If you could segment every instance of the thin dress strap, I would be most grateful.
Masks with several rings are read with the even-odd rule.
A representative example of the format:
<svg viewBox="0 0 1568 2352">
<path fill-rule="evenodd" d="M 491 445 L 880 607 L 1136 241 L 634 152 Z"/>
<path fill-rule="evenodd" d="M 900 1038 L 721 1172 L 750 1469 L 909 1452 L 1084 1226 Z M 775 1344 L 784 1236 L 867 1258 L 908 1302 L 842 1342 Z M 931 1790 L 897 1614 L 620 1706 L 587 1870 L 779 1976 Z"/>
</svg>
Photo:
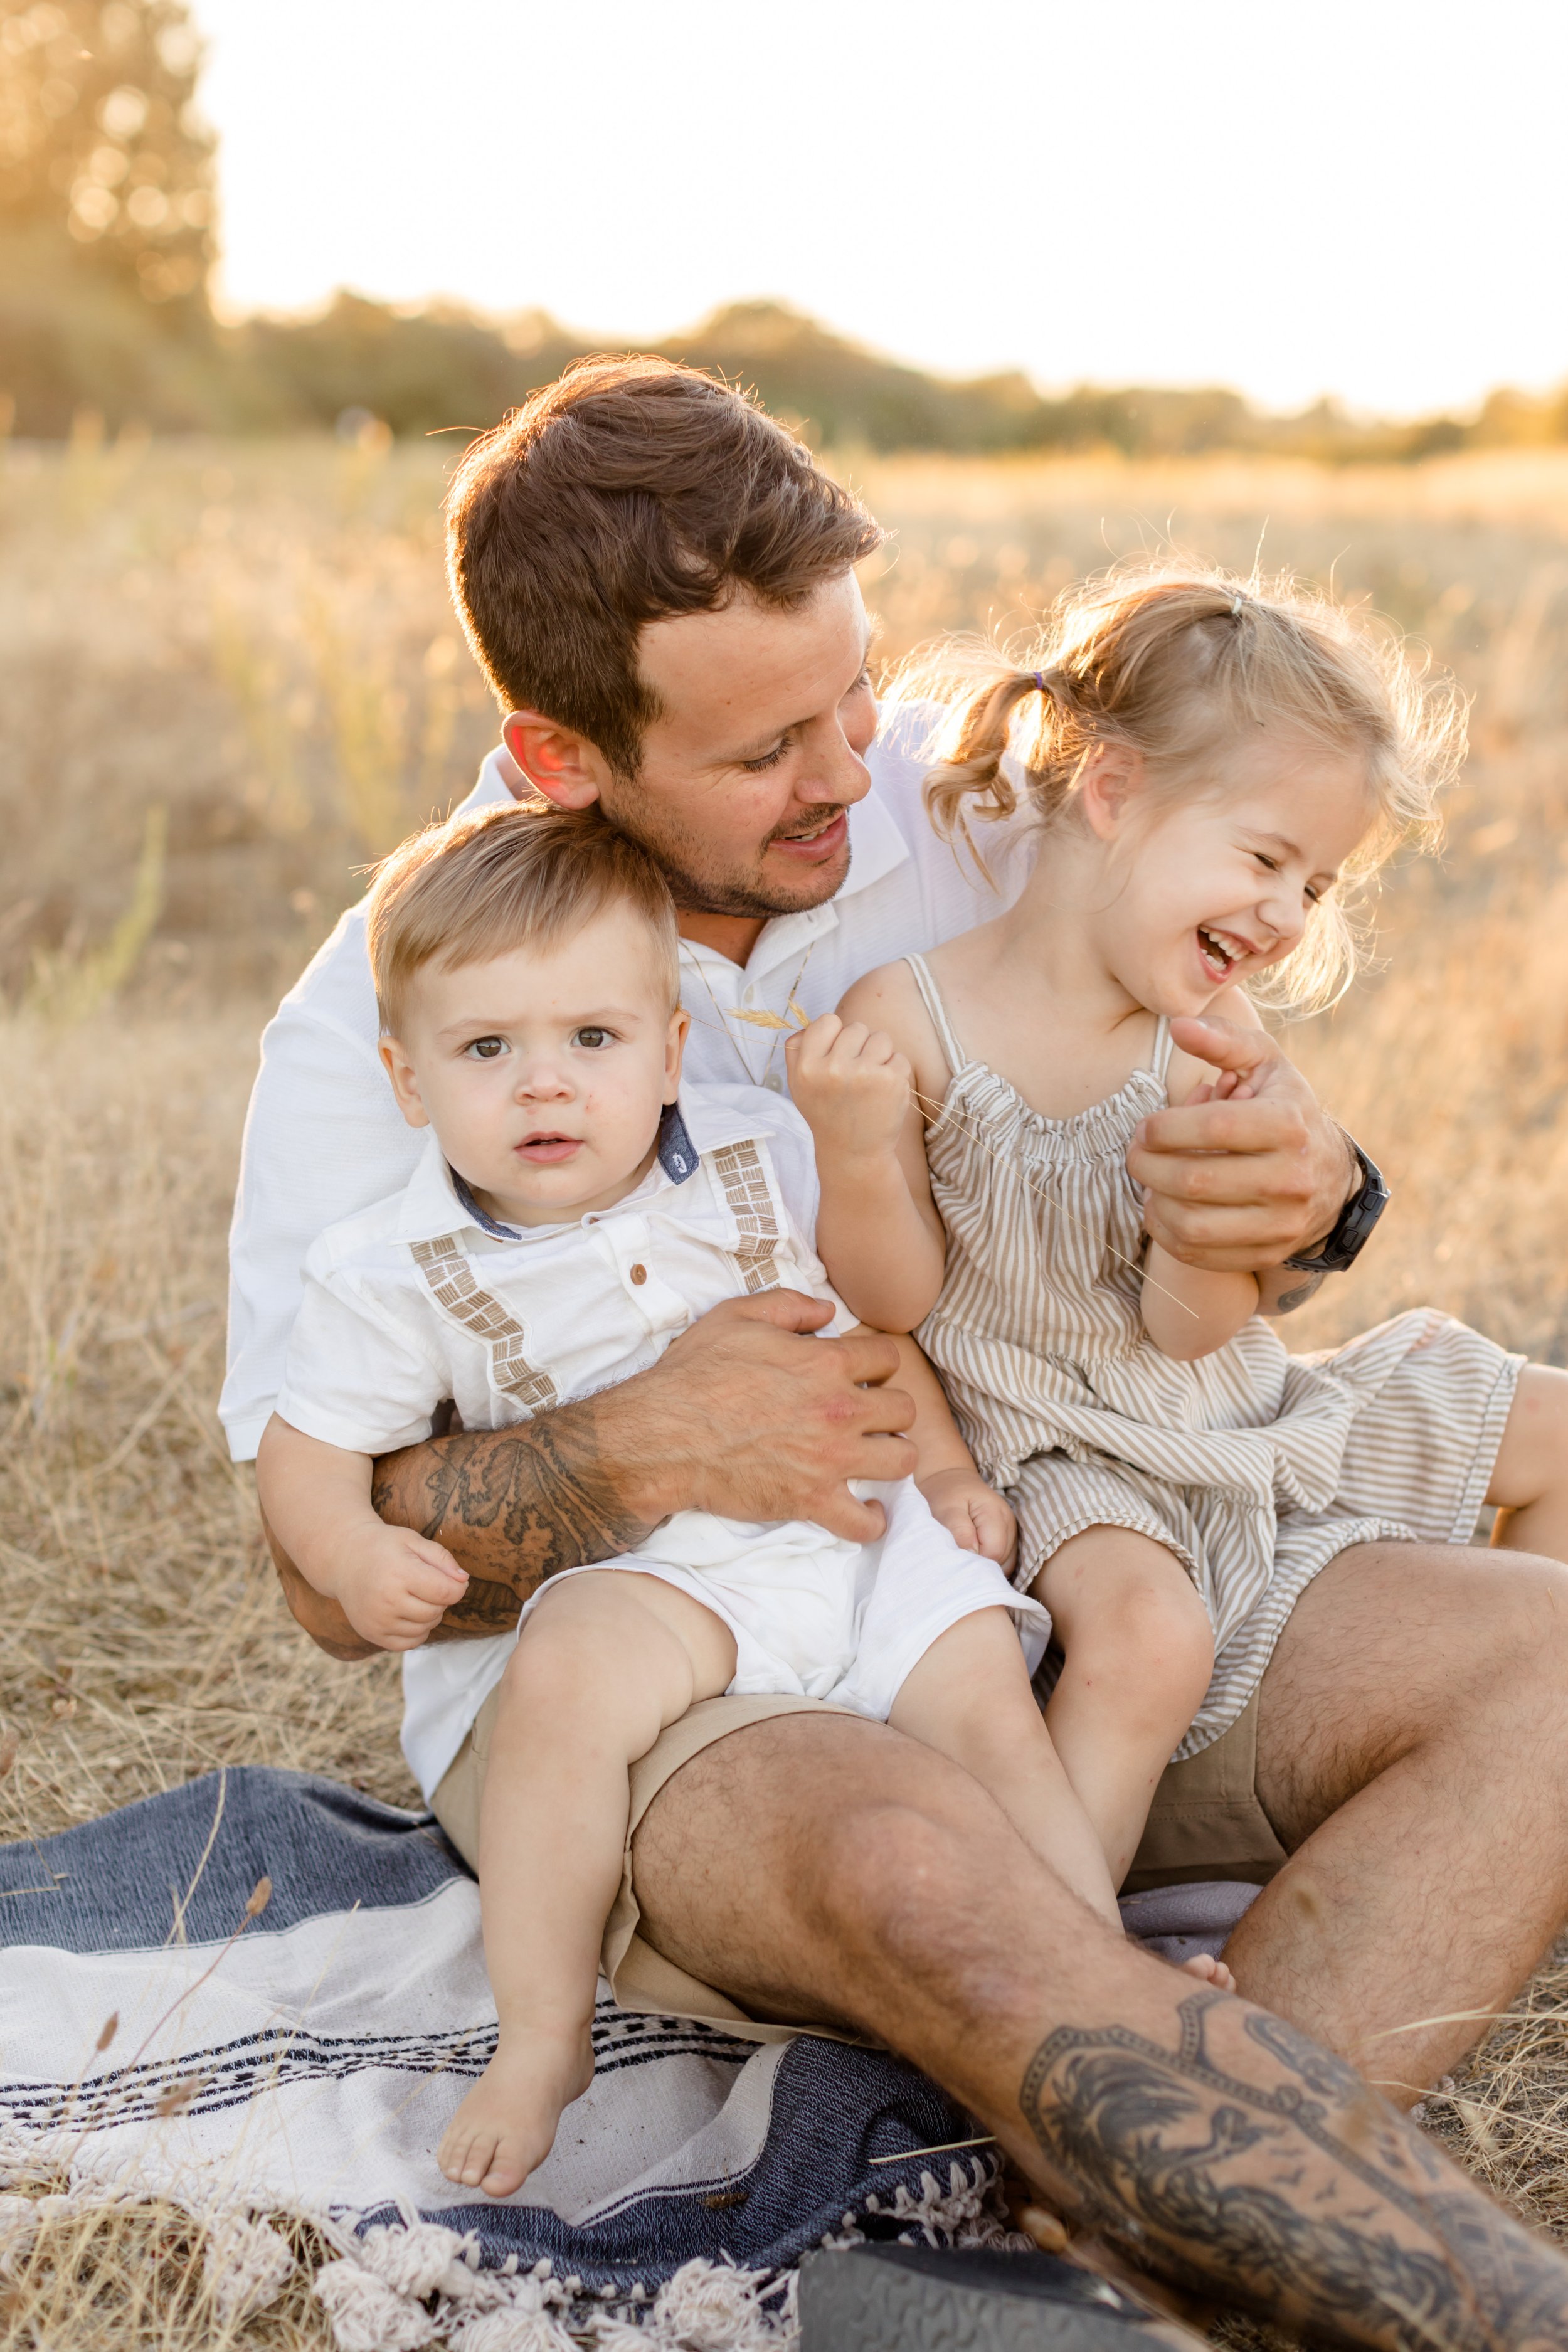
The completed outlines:
<svg viewBox="0 0 1568 2352">
<path fill-rule="evenodd" d="M 1152 1076 L 1162 1084 L 1165 1083 L 1173 1049 L 1173 1043 L 1169 1017 L 1159 1015 L 1152 1056 L 1150 1067 Z"/>
<path fill-rule="evenodd" d="M 954 1034 L 942 1000 L 923 957 L 911 953 L 904 959 L 912 972 L 923 1003 L 937 1033 L 951 1075 L 955 1075 L 965 1065 L 966 1057 Z"/>
</svg>

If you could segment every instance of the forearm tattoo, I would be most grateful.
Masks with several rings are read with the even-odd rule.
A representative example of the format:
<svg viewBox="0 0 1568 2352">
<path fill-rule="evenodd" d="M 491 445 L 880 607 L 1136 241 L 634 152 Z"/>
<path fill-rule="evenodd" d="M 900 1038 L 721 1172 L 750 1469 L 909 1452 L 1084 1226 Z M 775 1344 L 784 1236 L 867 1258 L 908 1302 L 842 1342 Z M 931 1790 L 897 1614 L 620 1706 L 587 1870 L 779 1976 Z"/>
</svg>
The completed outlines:
<svg viewBox="0 0 1568 2352">
<path fill-rule="evenodd" d="M 1326 1277 L 1325 1272 L 1310 1273 L 1297 1286 L 1279 1295 L 1274 1312 L 1278 1315 L 1282 1316 L 1290 1314 L 1308 1303 L 1317 1293 Z"/>
<path fill-rule="evenodd" d="M 447 1613 L 445 1628 L 457 1636 L 491 1633 L 514 1625 L 520 1603 L 556 1570 L 616 1557 L 637 1545 L 650 1524 L 626 1507 L 599 1439 L 591 1400 L 500 1432 L 466 1432 L 409 1448 L 376 1462 L 371 1496 L 378 1515 L 446 1546 L 471 1578 L 465 1599 Z"/>
<path fill-rule="evenodd" d="M 1539 2352 L 1568 2347 L 1568 2263 L 1468 2183 L 1350 2068 L 1284 2021 L 1209 1991 L 1182 2002 L 1180 2045 L 1173 2053 L 1129 2028 L 1058 2029 L 1038 2048 L 1020 2088 L 1022 2112 L 1050 2164 L 1071 2184 L 1102 2232 L 1141 2266 L 1212 2295 L 1219 2292 L 1323 2341 L 1466 2352 Z M 1248 2073 L 1238 2077 L 1210 2046 L 1222 2031 Z"/>
</svg>

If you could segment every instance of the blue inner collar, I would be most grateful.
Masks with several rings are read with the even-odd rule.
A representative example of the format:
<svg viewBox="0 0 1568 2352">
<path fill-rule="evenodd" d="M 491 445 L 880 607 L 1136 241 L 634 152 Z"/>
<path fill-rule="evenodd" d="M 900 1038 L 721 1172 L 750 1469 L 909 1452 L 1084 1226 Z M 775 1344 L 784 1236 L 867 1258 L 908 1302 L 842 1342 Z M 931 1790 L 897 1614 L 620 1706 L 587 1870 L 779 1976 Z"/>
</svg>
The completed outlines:
<svg viewBox="0 0 1568 2352">
<path fill-rule="evenodd" d="M 666 1107 L 660 1119 L 656 1156 L 661 1169 L 673 1184 L 682 1184 L 694 1174 L 700 1160 L 677 1103 Z M 461 1207 L 489 1236 L 504 1240 L 523 1238 L 521 1232 L 499 1223 L 479 1206 L 463 1176 L 448 1164 L 453 1188 Z"/>
</svg>

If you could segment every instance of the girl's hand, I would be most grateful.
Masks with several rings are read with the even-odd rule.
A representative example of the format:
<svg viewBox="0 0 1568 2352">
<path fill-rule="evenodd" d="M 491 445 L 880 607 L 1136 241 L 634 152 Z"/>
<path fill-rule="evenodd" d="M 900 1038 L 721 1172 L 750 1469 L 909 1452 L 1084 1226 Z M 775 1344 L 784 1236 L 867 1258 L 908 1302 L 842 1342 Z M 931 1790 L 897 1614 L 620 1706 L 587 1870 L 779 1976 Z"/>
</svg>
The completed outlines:
<svg viewBox="0 0 1568 2352">
<path fill-rule="evenodd" d="M 893 1153 L 911 1105 L 912 1066 L 887 1034 L 829 1012 L 791 1038 L 785 1050 L 793 1099 L 812 1129 L 819 1151 L 840 1160 Z"/>
<path fill-rule="evenodd" d="M 1254 1090 L 1245 1076 L 1227 1071 L 1222 1073 L 1214 1080 L 1202 1083 L 1184 1099 L 1184 1107 L 1215 1101 L 1228 1100 L 1238 1101 L 1253 1098 Z"/>
<path fill-rule="evenodd" d="M 982 1480 L 977 1471 L 969 1467 L 942 1470 L 916 1481 L 935 1518 L 950 1531 L 961 1547 L 992 1559 L 1005 1569 L 1012 1564 L 1016 1544 L 1016 1521 L 1007 1502 Z"/>
</svg>

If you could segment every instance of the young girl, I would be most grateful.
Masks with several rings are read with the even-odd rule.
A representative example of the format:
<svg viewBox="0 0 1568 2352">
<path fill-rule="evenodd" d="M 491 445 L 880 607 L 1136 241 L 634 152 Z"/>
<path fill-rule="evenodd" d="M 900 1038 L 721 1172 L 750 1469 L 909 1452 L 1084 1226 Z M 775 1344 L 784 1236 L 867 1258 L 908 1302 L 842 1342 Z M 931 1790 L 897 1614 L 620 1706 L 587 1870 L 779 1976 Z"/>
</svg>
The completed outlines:
<svg viewBox="0 0 1568 2352">
<path fill-rule="evenodd" d="M 815 1132 L 822 1182 L 817 1247 L 841 1296 L 869 1324 L 919 1332 L 984 1476 L 1007 1493 L 1020 1521 L 1016 1580 L 1047 1605 L 1064 1661 L 1046 1713 L 1048 1732 L 1103 1847 L 1102 1909 L 1130 1866 L 1162 1769 L 1213 1742 L 1241 1714 L 1301 1589 L 1340 1550 L 1378 1538 L 1468 1540 L 1483 1499 L 1513 1513 L 1506 1539 L 1556 1550 L 1568 1532 L 1568 1380 L 1521 1363 L 1445 1315 L 1411 1311 L 1325 1358 L 1292 1360 L 1259 1309 L 1253 1275 L 1194 1271 L 1147 1238 L 1125 1154 L 1154 1110 L 1247 1090 L 1205 1061 L 1206 1018 L 1256 1029 L 1255 999 L 1299 1011 L 1335 996 L 1354 959 L 1342 898 L 1405 838 L 1431 828 L 1436 795 L 1461 751 L 1458 707 L 1338 613 L 1288 588 L 1266 595 L 1211 573 L 1112 576 L 1068 599 L 1037 667 L 980 674 L 955 700 L 926 798 L 950 835 L 1016 811 L 1014 758 L 1043 834 L 1033 877 L 1010 911 L 932 952 L 874 971 L 791 1044 L 792 1093 Z"/>
</svg>

